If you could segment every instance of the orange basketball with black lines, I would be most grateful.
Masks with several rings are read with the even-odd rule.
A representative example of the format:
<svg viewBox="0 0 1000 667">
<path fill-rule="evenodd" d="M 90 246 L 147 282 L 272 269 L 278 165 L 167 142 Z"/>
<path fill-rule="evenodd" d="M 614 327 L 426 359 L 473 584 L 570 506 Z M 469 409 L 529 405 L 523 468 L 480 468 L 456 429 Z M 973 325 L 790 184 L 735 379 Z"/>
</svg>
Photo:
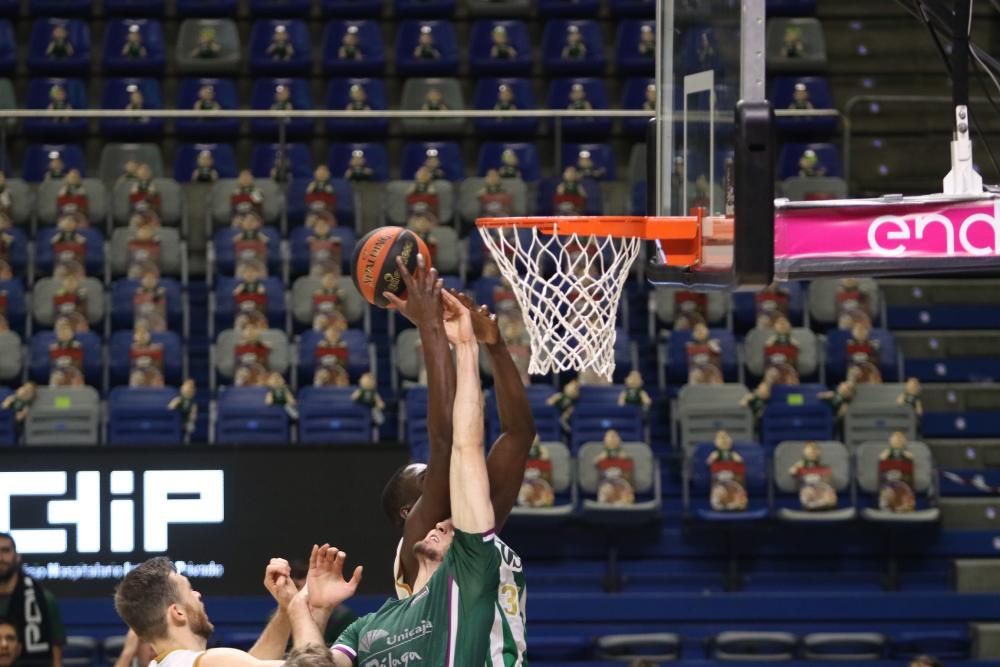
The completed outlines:
<svg viewBox="0 0 1000 667">
<path fill-rule="evenodd" d="M 396 257 L 401 257 L 407 270 L 412 274 L 416 270 L 418 253 L 423 255 L 428 269 L 430 268 L 430 256 L 428 248 L 423 239 L 412 231 L 402 227 L 386 226 L 371 231 L 358 241 L 353 257 L 353 280 L 358 290 L 366 300 L 374 305 L 385 308 L 391 304 L 382 293 L 389 292 L 405 299 L 406 288 L 396 262 Z"/>
</svg>

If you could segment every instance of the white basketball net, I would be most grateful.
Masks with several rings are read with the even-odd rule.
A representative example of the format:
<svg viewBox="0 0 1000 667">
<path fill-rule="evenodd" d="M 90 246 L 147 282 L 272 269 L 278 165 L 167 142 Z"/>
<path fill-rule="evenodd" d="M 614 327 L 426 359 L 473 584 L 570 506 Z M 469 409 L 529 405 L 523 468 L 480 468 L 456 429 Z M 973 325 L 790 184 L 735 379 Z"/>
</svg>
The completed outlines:
<svg viewBox="0 0 1000 667">
<path fill-rule="evenodd" d="M 610 381 L 615 367 L 616 315 L 625 280 L 642 247 L 643 239 L 577 235 L 559 236 L 557 223 L 553 234 L 542 233 L 537 228 L 479 227 L 480 233 L 502 275 L 510 285 L 522 312 L 531 345 L 529 372 L 535 374 L 572 370 L 590 371 Z"/>
</svg>

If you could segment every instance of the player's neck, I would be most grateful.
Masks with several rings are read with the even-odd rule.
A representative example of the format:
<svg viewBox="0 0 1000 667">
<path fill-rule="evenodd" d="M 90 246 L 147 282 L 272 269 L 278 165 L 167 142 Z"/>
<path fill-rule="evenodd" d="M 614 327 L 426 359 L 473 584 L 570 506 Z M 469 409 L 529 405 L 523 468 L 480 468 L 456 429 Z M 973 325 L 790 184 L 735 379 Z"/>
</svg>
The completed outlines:
<svg viewBox="0 0 1000 667">
<path fill-rule="evenodd" d="M 152 645 L 156 652 L 157 656 L 161 656 L 176 650 L 185 650 L 204 651 L 207 646 L 207 639 L 196 634 L 185 628 L 179 629 L 172 629 L 166 638 L 153 642 Z"/>
<path fill-rule="evenodd" d="M 434 561 L 423 558 L 418 558 L 419 563 L 417 575 L 414 581 L 412 593 L 414 595 L 424 588 L 441 564 L 441 561 Z"/>
</svg>

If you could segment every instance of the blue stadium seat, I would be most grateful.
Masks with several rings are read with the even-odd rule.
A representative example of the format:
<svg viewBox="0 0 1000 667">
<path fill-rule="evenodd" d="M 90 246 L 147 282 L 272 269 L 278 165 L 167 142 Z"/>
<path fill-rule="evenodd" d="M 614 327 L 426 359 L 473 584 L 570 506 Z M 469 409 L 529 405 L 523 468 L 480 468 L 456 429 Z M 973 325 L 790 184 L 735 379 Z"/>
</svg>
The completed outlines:
<svg viewBox="0 0 1000 667">
<path fill-rule="evenodd" d="M 13 411 L 0 409 L 0 447 L 12 447 L 17 444 L 19 428 Z M 0 404 L 13 393 L 13 390 L 7 387 L 0 386 Z"/>
<path fill-rule="evenodd" d="M 596 78 L 560 78 L 551 80 L 547 98 L 547 107 L 554 109 L 566 109 L 570 107 L 570 97 L 574 84 L 580 84 L 591 107 L 598 110 L 609 108 L 608 94 L 603 80 Z M 564 134 L 568 139 L 579 139 L 589 141 L 602 139 L 611 133 L 612 118 L 585 118 L 564 118 L 561 123 Z"/>
<path fill-rule="evenodd" d="M 459 59 L 457 37 L 454 26 L 451 22 L 442 20 L 408 20 L 399 23 L 396 32 L 396 41 L 395 46 L 397 73 L 403 77 L 455 76 L 458 72 Z M 419 39 L 425 30 L 429 30 L 433 38 L 433 47 L 439 55 L 435 58 L 418 57 L 415 53 Z"/>
<path fill-rule="evenodd" d="M 47 109 L 50 103 L 50 92 L 54 86 L 61 86 L 66 94 L 66 102 L 74 109 L 88 109 L 86 87 L 80 79 L 47 78 L 45 79 L 32 79 L 29 83 L 26 99 L 26 109 Z M 24 133 L 30 138 L 46 140 L 69 140 L 78 139 L 88 134 L 89 120 L 84 118 L 64 119 L 26 118 L 23 124 Z"/>
<path fill-rule="evenodd" d="M 236 256 L 233 238 L 240 232 L 232 227 L 223 227 L 215 231 L 212 239 L 214 246 L 216 269 L 220 275 L 230 276 L 234 275 L 236 264 Z M 273 275 L 280 275 L 281 254 L 280 250 L 281 236 L 279 229 L 268 226 L 262 226 L 260 232 L 268 237 L 267 250 L 269 272 Z"/>
<path fill-rule="evenodd" d="M 104 12 L 110 16 L 135 17 L 150 17 L 159 18 L 164 16 L 166 3 L 165 0 L 104 0 L 103 5 Z"/>
<path fill-rule="evenodd" d="M 561 441 L 563 437 L 559 410 L 554 406 L 548 405 L 546 401 L 555 391 L 551 385 L 535 384 L 526 386 L 526 391 L 535 423 L 537 434 L 541 441 Z M 487 392 L 485 408 L 488 441 L 494 442 L 500 433 L 500 428 L 496 392 L 492 390 Z"/>
<path fill-rule="evenodd" d="M 522 180 L 526 182 L 537 182 L 540 178 L 541 172 L 540 163 L 536 146 L 532 143 L 519 143 L 485 142 L 481 146 L 477 163 L 477 175 L 483 177 L 489 169 L 499 168 L 501 164 L 501 157 L 504 151 L 508 149 L 513 150 L 518 157 Z"/>
<path fill-rule="evenodd" d="M 498 90 L 501 85 L 507 86 L 513 93 L 513 103 L 518 110 L 529 110 L 537 107 L 530 79 L 506 78 L 482 78 L 478 82 L 474 95 L 473 104 L 476 110 L 493 110 L 498 100 Z M 539 118 L 504 118 L 501 110 L 496 118 L 477 118 L 474 122 L 477 134 L 483 137 L 496 138 L 522 138 L 535 135 L 538 130 Z"/>
<path fill-rule="evenodd" d="M 367 335 L 362 331 L 354 329 L 347 329 L 342 334 L 342 341 L 348 349 L 348 362 L 347 367 L 352 383 L 357 383 L 358 379 L 362 374 L 371 370 L 371 364 L 368 347 L 369 343 Z M 305 384 L 311 381 L 316 369 L 315 350 L 324 333 L 310 329 L 302 333 L 298 347 L 298 370 L 300 383 Z"/>
<path fill-rule="evenodd" d="M 616 400 L 606 403 L 586 403 L 586 409 L 581 409 L 579 402 L 571 417 L 571 449 L 574 453 L 586 442 L 600 442 L 608 429 L 617 430 L 623 441 L 640 441 L 644 440 L 642 414 L 640 409 L 634 406 L 618 406 Z"/>
<path fill-rule="evenodd" d="M 13 238 L 10 246 L 7 261 L 11 268 L 13 275 L 17 278 L 25 275 L 28 257 L 28 242 L 25 230 L 17 227 L 13 227 L 4 231 Z M 5 281 L 5 283 L 11 282 L 15 281 Z"/>
<path fill-rule="evenodd" d="M 619 17 L 654 18 L 655 14 L 655 4 L 654 0 L 610 0 L 609 9 L 612 16 Z"/>
<path fill-rule="evenodd" d="M 352 401 L 351 396 L 356 387 L 317 387 L 305 386 L 299 392 L 297 397 L 299 409 L 299 443 L 304 444 L 344 444 L 369 442 L 372 438 L 372 417 L 370 408 Z"/>
<path fill-rule="evenodd" d="M 214 160 L 214 167 L 218 172 L 220 179 L 237 177 L 237 168 L 235 152 L 232 146 L 228 144 L 202 143 L 204 144 L 184 144 L 178 147 L 175 158 L 174 169 L 174 179 L 180 183 L 186 183 L 191 181 L 191 177 L 197 163 L 197 156 L 201 151 L 206 150 L 212 153 Z"/>
<path fill-rule="evenodd" d="M 635 215 L 647 215 L 647 198 L 646 181 L 639 181 L 634 183 L 630 187 L 629 202 L 630 210 L 630 214 Z"/>
<path fill-rule="evenodd" d="M 655 85 L 655 80 L 651 78 L 635 77 L 626 80 L 624 85 L 622 99 L 622 108 L 632 110 L 643 109 L 646 98 L 646 88 L 651 84 Z M 622 120 L 623 126 L 623 131 L 629 135 L 640 138 L 645 138 L 649 123 L 647 118 L 625 118 Z"/>
<path fill-rule="evenodd" d="M 561 160 L 562 169 L 571 165 L 576 166 L 581 152 L 585 151 L 589 152 L 595 169 L 600 171 L 598 176 L 593 176 L 594 180 L 600 181 L 604 180 L 611 181 L 616 180 L 616 166 L 614 156 L 610 144 L 583 143 L 579 144 L 563 144 Z"/>
<path fill-rule="evenodd" d="M 428 391 L 426 386 L 412 386 L 405 393 L 405 438 L 410 450 L 410 459 L 414 462 L 427 462 L 429 454 L 429 447 L 426 422 L 427 416 Z"/>
<path fill-rule="evenodd" d="M 816 153 L 820 167 L 825 170 L 822 175 L 830 177 L 843 177 L 843 171 L 841 159 L 838 149 L 832 144 L 826 143 L 785 143 L 780 150 L 778 160 L 778 174 L 779 180 L 799 176 L 799 161 L 805 150 L 811 150 Z"/>
<path fill-rule="evenodd" d="M 652 55 L 643 55 L 639 50 L 640 36 L 644 27 L 648 26 L 655 36 L 655 23 L 651 20 L 623 20 L 619 25 L 615 42 L 615 55 L 619 72 L 623 74 L 649 76 L 654 75 L 655 63 L 655 48 Z"/>
<path fill-rule="evenodd" d="M 54 144 L 32 144 L 26 147 L 22 176 L 24 180 L 33 183 L 42 181 L 48 168 L 50 154 L 58 153 L 65 166 L 65 170 L 74 169 L 80 170 L 82 175 L 86 176 L 86 161 L 81 148 L 76 145 Z"/>
<path fill-rule="evenodd" d="M 107 78 L 105 82 L 102 98 L 102 107 L 106 109 L 124 110 L 130 102 L 129 86 L 136 86 L 143 95 L 143 107 L 149 109 L 163 109 L 159 80 L 151 78 Z M 136 120 L 120 118 L 106 118 L 100 120 L 101 134 L 108 139 L 120 141 L 141 141 L 162 137 L 165 121 L 161 118 L 147 118 L 143 120 Z"/>
<path fill-rule="evenodd" d="M 275 89 L 280 85 L 290 89 L 290 101 L 294 110 L 310 110 L 314 108 L 309 84 L 305 79 L 271 78 L 255 80 L 251 95 L 251 108 L 257 110 L 270 110 L 275 101 Z M 315 121 L 311 119 L 290 119 L 285 122 L 286 140 L 310 138 L 313 134 L 315 129 Z M 272 139 L 278 138 L 280 121 L 268 119 L 253 118 L 250 122 L 251 133 L 255 138 Z"/>
<path fill-rule="evenodd" d="M 214 291 L 216 305 L 214 315 L 216 332 L 220 332 L 226 329 L 232 328 L 236 313 L 236 306 L 233 292 L 239 282 L 238 278 L 226 277 L 218 277 L 215 282 Z M 285 287 L 280 277 L 271 276 L 261 281 L 266 289 L 267 299 L 266 311 L 269 327 L 284 330 L 286 321 Z"/>
<path fill-rule="evenodd" d="M 327 25 L 324 32 L 322 54 L 322 66 L 324 74 L 332 76 L 380 77 L 384 74 L 386 62 L 385 47 L 378 22 L 369 20 L 334 20 Z M 356 29 L 358 37 L 357 47 L 361 54 L 361 59 L 341 59 L 339 53 L 343 38 L 349 29 Z"/>
<path fill-rule="evenodd" d="M 309 272 L 311 256 L 308 239 L 312 232 L 308 227 L 301 225 L 292 229 L 289 236 L 290 256 L 290 266 L 293 276 L 305 275 Z M 331 229 L 331 234 L 340 240 L 344 275 L 350 270 L 350 263 L 355 247 L 357 236 L 353 226 L 353 208 L 351 214 L 341 215 L 341 193 L 343 189 L 338 187 L 338 209 L 337 216 L 339 225 Z M 336 188 L 339 183 L 348 187 L 346 192 L 350 194 L 349 183 L 342 180 L 334 181 Z M 303 186 L 298 198 L 302 201 L 306 181 L 302 181 Z M 300 218 L 304 219 L 304 207 Z M 289 197 L 293 194 L 290 190 Z"/>
<path fill-rule="evenodd" d="M 438 18 L 450 18 L 455 14 L 456 0 L 394 0 L 395 16 L 402 18 L 415 18 L 419 19 Z"/>
<path fill-rule="evenodd" d="M 254 22 L 250 37 L 249 52 L 251 67 L 254 73 L 275 76 L 285 76 L 308 75 L 312 67 L 311 46 L 308 28 L 304 20 L 262 19 Z M 277 59 L 266 52 L 272 43 L 273 35 L 278 28 L 284 28 L 288 35 L 289 43 L 294 51 L 289 59 Z"/>
<path fill-rule="evenodd" d="M 131 76 L 162 75 L 165 67 L 166 53 L 162 24 L 158 20 L 148 19 L 117 19 L 108 21 L 105 33 L 102 60 L 102 67 L 109 73 Z M 123 55 L 123 48 L 126 43 L 131 26 L 137 26 L 142 39 L 142 44 L 146 51 L 145 58 L 133 58 Z"/>
<path fill-rule="evenodd" d="M 794 97 L 797 84 L 805 86 L 812 109 L 835 109 L 828 81 L 822 77 L 804 77 L 782 76 L 774 78 L 771 99 L 775 109 L 797 109 Z M 777 128 L 785 134 L 808 135 L 814 139 L 818 136 L 829 136 L 837 131 L 837 117 L 808 117 L 804 118 L 778 117 L 776 121 Z"/>
<path fill-rule="evenodd" d="M 74 19 L 39 18 L 33 24 L 28 46 L 27 64 L 29 72 L 36 75 L 65 76 L 85 75 L 89 72 L 91 49 L 89 24 L 83 21 Z M 68 41 L 73 50 L 72 56 L 54 57 L 46 54 L 51 40 L 53 28 L 60 25 L 66 28 Z"/>
<path fill-rule="evenodd" d="M 293 17 L 298 18 L 308 18 L 313 4 L 311 0 L 250 0 L 250 16 L 281 18 Z"/>
<path fill-rule="evenodd" d="M 848 341 L 851 337 L 851 330 L 831 329 L 826 333 L 825 360 L 827 377 L 826 382 L 832 385 L 844 380 L 846 376 L 848 363 L 846 347 Z M 878 343 L 879 368 L 885 382 L 898 382 L 899 374 L 896 338 L 887 329 L 873 328 L 870 333 L 870 339 Z"/>
<path fill-rule="evenodd" d="M 368 166 L 373 170 L 373 181 L 384 181 L 389 178 L 388 163 L 388 157 L 385 145 L 378 143 L 335 143 L 330 145 L 327 161 L 334 178 L 343 178 L 349 164 L 353 150 L 360 150 L 364 152 Z"/>
<path fill-rule="evenodd" d="M 26 324 L 27 308 L 24 285 L 18 277 L 10 280 L 0 281 L 0 300 L 4 301 L 5 318 L 10 329 L 23 337 L 26 332 Z M 23 232 L 20 229 L 20 245 L 14 245 L 11 259 L 17 259 L 16 255 L 20 255 L 21 262 L 25 264 L 27 253 L 27 247 Z M 18 274 L 23 272 L 24 266 L 11 268 Z"/>
<path fill-rule="evenodd" d="M 17 0 L 0 0 L 0 17 L 11 18 L 17 18 L 20 12 L 20 7 L 21 3 Z"/>
<path fill-rule="evenodd" d="M 151 343 L 160 343 L 163 347 L 163 377 L 166 385 L 179 386 L 183 379 L 183 360 L 184 356 L 181 338 L 178 334 L 172 331 L 150 333 Z M 132 343 L 133 331 L 123 330 L 112 334 L 109 343 L 109 382 L 111 387 L 116 387 L 128 385 L 131 368 L 129 353 Z"/>
<path fill-rule="evenodd" d="M 745 522 L 766 519 L 769 513 L 766 497 L 767 483 L 767 475 L 765 451 L 761 446 L 751 443 L 734 443 L 733 450 L 742 456 L 745 469 L 745 487 L 749 500 L 746 511 L 716 511 L 712 509 L 709 500 L 712 480 L 709 467 L 705 464 L 715 445 L 707 443 L 698 445 L 686 462 L 686 478 L 690 496 L 688 511 L 694 517 L 704 521 L 721 522 Z"/>
<path fill-rule="evenodd" d="M 348 110 L 351 99 L 352 86 L 359 85 L 365 94 L 365 102 L 371 110 L 384 110 L 388 108 L 384 81 L 380 79 L 360 78 L 334 79 L 329 82 L 326 98 L 326 108 L 332 110 Z M 325 121 L 328 135 L 333 136 L 343 136 L 355 138 L 384 138 L 389 132 L 389 118 L 368 118 L 356 119 L 330 118 Z"/>
<path fill-rule="evenodd" d="M 16 71 L 17 62 L 16 43 L 13 28 L 9 20 L 0 20 L 0 75 L 11 75 Z"/>
<path fill-rule="evenodd" d="M 557 177 L 543 179 L 539 182 L 536 211 L 540 215 L 553 215 L 555 212 L 553 199 L 558 185 L 561 179 Z M 601 189 L 597 182 L 589 179 L 583 179 L 581 184 L 586 194 L 583 215 L 603 215 L 603 199 Z"/>
<path fill-rule="evenodd" d="M 322 0 L 322 12 L 324 17 L 331 18 L 381 18 L 384 0 Z"/>
<path fill-rule="evenodd" d="M 606 61 L 599 24 L 589 20 L 550 20 L 545 25 L 542 40 L 542 53 L 543 71 L 550 76 L 602 76 Z M 563 51 L 567 44 L 567 36 L 571 30 L 578 30 L 581 35 L 585 50 L 584 56 L 578 58 L 564 57 Z M 564 105 L 558 105 L 553 108 L 563 108 Z"/>
<path fill-rule="evenodd" d="M 168 409 L 169 402 L 179 393 L 173 387 L 153 388 L 115 387 L 108 394 L 108 435 L 107 444 L 111 446 L 178 446 L 184 443 L 184 427 L 179 411 Z"/>
<path fill-rule="evenodd" d="M 812 440 L 821 441 L 834 439 L 834 418 L 827 403 L 817 397 L 819 393 L 826 391 L 826 386 L 815 384 L 804 384 L 800 385 L 772 385 L 771 398 L 768 402 L 760 422 L 760 436 L 764 447 L 773 447 L 781 442 L 789 440 Z"/>
<path fill-rule="evenodd" d="M 757 312 L 756 292 L 732 292 L 732 303 L 733 327 L 735 332 L 743 334 L 756 326 Z M 788 295 L 788 318 L 793 326 L 804 326 L 805 292 L 803 283 L 797 282 L 783 282 L 780 287 Z"/>
<path fill-rule="evenodd" d="M 288 444 L 290 439 L 289 418 L 284 408 L 276 405 L 267 406 L 266 401 L 268 389 L 264 387 L 226 387 L 218 392 L 215 442 L 219 444 L 264 445 Z"/>
<path fill-rule="evenodd" d="M 312 175 L 312 159 L 309 148 L 306 144 L 298 143 L 285 144 L 286 160 L 290 167 L 292 179 L 308 181 Z M 255 144 L 252 152 L 250 168 L 255 178 L 267 179 L 272 177 L 272 170 L 276 164 L 278 153 L 281 148 L 281 144 Z"/>
<path fill-rule="evenodd" d="M 40 16 L 44 17 L 53 16 L 69 16 L 86 18 L 90 16 L 91 3 L 86 0 L 34 0 L 28 4 L 29 14 L 32 16 Z"/>
<path fill-rule="evenodd" d="M 215 99 L 222 109 L 236 109 L 240 107 L 235 84 L 232 79 L 208 78 L 186 78 L 181 80 L 177 94 L 177 108 L 191 110 L 194 106 L 202 86 L 213 86 L 215 94 Z M 234 138 L 239 135 L 241 119 L 235 118 L 204 119 L 198 118 L 183 118 L 175 120 L 175 128 L 178 135 L 184 138 L 202 140 L 217 140 L 223 138 Z"/>
<path fill-rule="evenodd" d="M 235 16 L 239 8 L 239 0 L 177 0 L 176 15 L 182 17 L 209 18 L 213 17 L 226 18 Z"/>
<path fill-rule="evenodd" d="M 681 49 L 680 66 L 682 74 L 690 74 L 711 69 L 715 71 L 717 80 L 723 80 L 725 72 L 722 67 L 722 60 L 720 54 L 720 38 L 714 27 L 703 25 L 693 25 L 686 28 L 681 38 L 682 42 Z"/>
<path fill-rule="evenodd" d="M 554 17 L 579 18 L 589 18 L 596 17 L 601 5 L 600 0 L 538 0 L 537 7 L 539 16 L 543 18 Z"/>
<path fill-rule="evenodd" d="M 533 47 L 527 26 L 522 20 L 481 20 L 475 22 L 472 27 L 468 45 L 469 51 L 469 69 L 472 76 L 530 76 L 533 62 Z M 516 56 L 508 58 L 496 58 L 492 56 L 493 39 L 492 34 L 497 26 L 503 27 L 507 36 L 507 42 L 514 50 Z"/>
<path fill-rule="evenodd" d="M 797 17 L 814 15 L 816 12 L 816 0 L 767 0 L 766 5 L 766 10 L 767 16 L 793 16 Z"/>
<path fill-rule="evenodd" d="M 110 299 L 111 323 L 112 330 L 132 329 L 135 323 L 134 312 L 134 295 L 139 286 L 139 282 L 135 280 L 120 279 L 113 282 L 111 286 Z M 166 301 L 166 315 L 168 327 L 173 330 L 181 330 L 183 323 L 183 300 L 180 284 L 173 278 L 160 278 L 160 285 L 164 288 Z"/>
<path fill-rule="evenodd" d="M 32 381 L 44 385 L 48 384 L 51 365 L 49 351 L 49 346 L 55 343 L 56 337 L 54 331 L 36 331 L 28 341 L 29 349 L 29 376 Z M 86 384 L 98 388 L 102 386 L 103 365 L 102 348 L 100 336 L 93 332 L 84 332 L 75 334 L 75 340 L 79 342 L 83 351 L 83 372 Z"/>
<path fill-rule="evenodd" d="M 667 377 L 668 384 L 684 385 L 688 382 L 689 362 L 687 348 L 687 344 L 692 338 L 690 330 L 677 330 L 672 332 L 668 341 Z M 727 382 L 737 382 L 739 375 L 739 363 L 737 342 L 733 333 L 725 329 L 710 329 L 710 337 L 718 340 L 721 350 L 720 360 L 722 365 L 723 378 Z"/>
<path fill-rule="evenodd" d="M 288 187 L 286 193 L 286 214 L 289 226 L 293 227 L 304 223 L 306 215 L 305 192 L 312 177 L 311 172 L 308 177 L 294 180 Z M 350 182 L 335 176 L 332 181 L 337 200 L 335 214 L 339 224 L 347 228 L 353 228 L 355 217 L 354 194 Z M 293 264 L 294 262 L 294 243 L 293 245 Z M 294 230 L 291 237 L 294 238 Z"/>
<path fill-rule="evenodd" d="M 105 239 L 100 230 L 92 227 L 79 230 L 77 232 L 86 238 L 85 261 L 87 275 L 102 276 L 104 272 L 105 261 L 104 248 Z M 35 263 L 38 270 L 43 274 L 52 274 L 54 260 L 51 238 L 58 232 L 55 226 L 39 228 L 36 237 Z"/>
<path fill-rule="evenodd" d="M 404 180 L 412 179 L 415 173 L 424 163 L 426 159 L 426 154 L 429 149 L 437 149 L 445 179 L 451 181 L 459 181 L 465 177 L 461 148 L 457 142 L 408 142 L 404 144 L 401 164 L 400 177 Z"/>
</svg>

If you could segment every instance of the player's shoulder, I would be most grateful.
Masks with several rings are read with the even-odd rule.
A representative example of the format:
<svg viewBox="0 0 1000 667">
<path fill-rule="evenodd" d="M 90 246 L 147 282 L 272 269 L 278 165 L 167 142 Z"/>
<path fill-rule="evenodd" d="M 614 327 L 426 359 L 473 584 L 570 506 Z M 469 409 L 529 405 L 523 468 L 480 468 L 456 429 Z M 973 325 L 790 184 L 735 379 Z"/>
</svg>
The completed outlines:
<svg viewBox="0 0 1000 667">
<path fill-rule="evenodd" d="M 494 540 L 495 546 L 500 555 L 501 567 L 505 567 L 515 571 L 522 571 L 523 567 L 522 560 L 520 556 L 516 551 L 497 536 Z"/>
</svg>

